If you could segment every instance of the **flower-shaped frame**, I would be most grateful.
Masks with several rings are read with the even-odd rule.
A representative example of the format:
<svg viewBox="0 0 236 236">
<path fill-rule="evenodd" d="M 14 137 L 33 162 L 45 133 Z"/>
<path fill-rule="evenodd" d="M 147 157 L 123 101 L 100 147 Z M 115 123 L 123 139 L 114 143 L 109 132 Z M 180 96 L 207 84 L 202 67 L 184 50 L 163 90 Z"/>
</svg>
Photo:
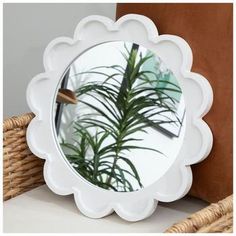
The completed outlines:
<svg viewBox="0 0 236 236">
<path fill-rule="evenodd" d="M 85 18 L 77 25 L 73 39 L 65 37 L 55 38 L 47 47 L 44 54 L 44 72 L 34 77 L 27 88 L 27 101 L 35 116 L 27 130 L 27 142 L 32 152 L 37 156 L 46 160 L 44 166 L 44 177 L 47 184 L 52 191 L 61 195 L 74 194 L 76 204 L 81 212 L 87 216 L 94 218 L 101 218 L 115 211 L 122 218 L 129 221 L 138 221 L 150 216 L 156 208 L 158 201 L 167 202 L 173 201 L 182 197 L 189 191 L 192 181 L 191 165 L 201 161 L 208 155 L 212 147 L 213 140 L 211 130 L 202 118 L 210 109 L 213 99 L 213 95 L 211 87 L 207 80 L 201 75 L 191 71 L 192 61 L 191 47 L 181 38 L 173 35 L 159 35 L 155 24 L 148 18 L 142 15 L 130 14 L 122 17 L 115 22 L 108 18 L 94 15 Z M 81 177 L 66 163 L 66 159 L 63 155 L 56 139 L 55 131 L 53 105 L 55 104 L 57 90 L 65 72 L 72 62 L 81 54 L 93 46 L 110 41 L 123 41 L 136 43 L 154 52 L 158 52 L 158 55 L 173 72 L 177 78 L 182 89 L 186 107 L 186 128 L 182 146 L 176 160 L 160 179 L 151 185 L 135 192 L 115 192 L 106 190 L 93 185 Z"/>
</svg>

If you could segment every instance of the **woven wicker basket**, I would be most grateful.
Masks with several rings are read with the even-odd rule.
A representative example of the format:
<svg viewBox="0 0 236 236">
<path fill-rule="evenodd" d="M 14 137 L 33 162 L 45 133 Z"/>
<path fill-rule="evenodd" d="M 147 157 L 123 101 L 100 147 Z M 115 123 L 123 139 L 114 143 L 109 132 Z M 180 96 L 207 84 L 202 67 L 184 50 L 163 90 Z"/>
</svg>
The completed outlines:
<svg viewBox="0 0 236 236">
<path fill-rule="evenodd" d="M 3 175 L 3 195 L 4 200 L 7 200 L 41 185 L 45 183 L 43 177 L 43 167 L 44 161 L 41 159 L 33 155 L 29 149 L 26 142 L 26 130 L 29 123 L 34 116 L 32 112 L 24 115 L 10 118 L 4 121 L 3 128 L 3 168 L 4 166 Z M 230 196 L 225 199 L 217 203 L 211 205 L 200 211 L 195 213 L 181 222 L 174 225 L 165 231 L 168 233 L 173 233 L 212 232 L 233 232 L 233 196 Z"/>
<path fill-rule="evenodd" d="M 4 193 L 3 199 L 5 200 L 9 199 L 43 184 L 44 184 L 43 174 L 43 160 L 36 157 L 32 154 L 27 145 L 26 140 L 26 130 L 29 123 L 34 116 L 32 113 L 29 113 L 24 115 L 10 118 L 5 120 L 3 124 L 3 195 Z"/>
<path fill-rule="evenodd" d="M 217 203 L 214 203 L 207 207 L 195 213 L 179 223 L 175 224 L 165 231 L 168 233 L 223 233 L 221 232 L 229 233 L 233 232 L 233 195 L 228 197 Z"/>
</svg>

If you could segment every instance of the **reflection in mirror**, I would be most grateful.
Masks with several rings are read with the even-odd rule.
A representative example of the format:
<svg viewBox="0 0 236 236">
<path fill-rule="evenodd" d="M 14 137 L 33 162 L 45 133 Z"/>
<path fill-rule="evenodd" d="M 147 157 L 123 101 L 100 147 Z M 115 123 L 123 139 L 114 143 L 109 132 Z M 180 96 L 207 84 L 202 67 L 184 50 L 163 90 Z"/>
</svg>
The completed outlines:
<svg viewBox="0 0 236 236">
<path fill-rule="evenodd" d="M 118 41 L 100 44 L 88 50 L 81 55 L 71 64 L 60 85 L 57 96 L 55 121 L 58 143 L 70 165 L 78 174 L 91 183 L 104 189 L 122 192 L 136 191 L 152 184 L 164 174 L 175 160 L 181 148 L 185 126 L 184 118 L 185 110 L 184 100 L 177 79 L 157 55 L 140 45 Z"/>
</svg>

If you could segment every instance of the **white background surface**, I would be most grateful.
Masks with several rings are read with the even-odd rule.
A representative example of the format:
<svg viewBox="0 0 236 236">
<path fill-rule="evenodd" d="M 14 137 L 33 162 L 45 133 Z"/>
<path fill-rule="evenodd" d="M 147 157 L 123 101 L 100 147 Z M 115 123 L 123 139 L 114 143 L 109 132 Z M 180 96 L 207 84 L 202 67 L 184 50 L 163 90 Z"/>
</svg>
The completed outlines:
<svg viewBox="0 0 236 236">
<path fill-rule="evenodd" d="M 75 204 L 72 196 L 60 196 L 53 193 L 44 185 L 5 202 L 3 206 L 3 229 L 4 233 L 155 233 L 164 231 L 173 224 L 187 217 L 191 214 L 207 206 L 208 204 L 198 199 L 187 197 L 172 203 L 160 204 L 152 216 L 142 221 L 132 223 L 123 220 L 114 213 L 111 215 L 101 219 L 91 219 L 86 217 L 80 213 Z"/>
<path fill-rule="evenodd" d="M 30 111 L 26 103 L 26 88 L 30 80 L 37 74 L 43 72 L 43 52 L 49 42 L 57 37 L 64 36 L 72 37 L 76 26 L 81 19 L 89 15 L 97 14 L 106 16 L 115 19 L 116 5 L 112 3 L 108 4 L 100 3 L 55 4 L 51 4 L 47 3 L 43 4 L 32 3 L 26 4 L 21 3 L 19 4 L 14 3 L 6 4 L 3 4 L 3 99 L 3 113 L 5 118 L 15 115 L 19 115 Z"/>
</svg>

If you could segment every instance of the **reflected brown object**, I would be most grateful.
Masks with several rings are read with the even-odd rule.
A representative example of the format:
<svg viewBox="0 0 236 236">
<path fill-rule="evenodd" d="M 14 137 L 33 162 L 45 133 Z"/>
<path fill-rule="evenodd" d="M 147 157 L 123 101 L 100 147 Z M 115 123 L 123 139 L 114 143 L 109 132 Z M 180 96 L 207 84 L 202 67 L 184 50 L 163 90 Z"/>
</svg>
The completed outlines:
<svg viewBox="0 0 236 236">
<path fill-rule="evenodd" d="M 180 36 L 186 40 L 192 48 L 193 54 L 193 64 L 192 71 L 197 72 L 205 76 L 211 84 L 214 94 L 214 101 L 210 112 L 203 118 L 209 125 L 213 133 L 214 139 L 214 146 L 208 158 L 202 162 L 193 166 L 193 183 L 190 194 L 210 202 L 215 202 L 231 194 L 232 194 L 232 166 L 233 136 L 232 132 L 233 126 L 232 118 L 233 76 L 232 68 L 233 58 L 232 26 L 233 18 L 233 4 L 189 4 L 147 3 L 143 4 L 133 3 L 128 4 L 118 4 L 117 9 L 117 18 L 130 13 L 142 14 L 150 18 L 155 22 L 160 34 L 172 34 Z"/>
<path fill-rule="evenodd" d="M 233 195 L 232 195 L 216 203 L 214 203 L 207 207 L 189 216 L 184 220 L 180 222 L 175 224 L 165 231 L 165 233 L 224 233 L 222 232 L 229 233 L 233 233 Z"/>
<path fill-rule="evenodd" d="M 57 102 L 62 103 L 73 104 L 77 104 L 77 98 L 74 92 L 68 89 L 59 89 L 57 96 Z"/>
</svg>

